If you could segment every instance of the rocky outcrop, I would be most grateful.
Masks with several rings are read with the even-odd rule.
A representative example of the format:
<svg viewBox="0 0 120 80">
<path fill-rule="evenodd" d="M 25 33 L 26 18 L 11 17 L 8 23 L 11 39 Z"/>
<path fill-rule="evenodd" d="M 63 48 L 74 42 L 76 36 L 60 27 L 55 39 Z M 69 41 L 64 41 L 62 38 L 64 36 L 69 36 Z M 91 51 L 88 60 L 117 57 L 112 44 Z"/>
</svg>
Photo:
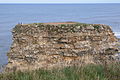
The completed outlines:
<svg viewBox="0 0 120 80">
<path fill-rule="evenodd" d="M 100 24 L 87 24 L 72 22 L 67 22 L 65 23 L 44 23 L 24 24 L 20 24 L 16 25 L 12 32 L 13 34 L 13 42 L 10 50 L 8 53 L 8 63 L 6 67 L 6 70 L 33 70 L 41 68 L 48 68 L 46 69 L 61 67 L 76 65 L 87 64 L 100 64 L 106 61 L 111 61 L 109 60 L 110 58 L 112 62 L 115 59 L 112 57 L 110 57 L 114 54 L 118 52 L 118 40 L 114 35 L 114 34 L 109 26 Z"/>
</svg>

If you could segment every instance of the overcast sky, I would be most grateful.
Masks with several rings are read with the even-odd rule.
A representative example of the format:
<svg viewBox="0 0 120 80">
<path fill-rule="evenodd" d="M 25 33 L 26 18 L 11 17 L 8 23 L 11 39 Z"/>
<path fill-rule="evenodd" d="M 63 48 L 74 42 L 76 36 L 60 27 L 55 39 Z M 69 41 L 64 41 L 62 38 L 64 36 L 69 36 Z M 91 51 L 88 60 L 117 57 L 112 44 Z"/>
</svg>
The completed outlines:
<svg viewBox="0 0 120 80">
<path fill-rule="evenodd" d="M 0 0 L 0 3 L 120 3 L 120 0 Z"/>
</svg>

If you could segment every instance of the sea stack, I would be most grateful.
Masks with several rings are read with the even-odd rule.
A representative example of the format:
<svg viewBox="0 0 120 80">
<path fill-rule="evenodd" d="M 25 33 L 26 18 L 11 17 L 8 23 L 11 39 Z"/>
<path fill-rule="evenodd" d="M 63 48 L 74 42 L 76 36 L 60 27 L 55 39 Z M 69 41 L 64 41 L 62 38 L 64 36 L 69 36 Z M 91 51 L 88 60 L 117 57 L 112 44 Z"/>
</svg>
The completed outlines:
<svg viewBox="0 0 120 80">
<path fill-rule="evenodd" d="M 24 24 L 20 24 L 16 25 L 12 32 L 13 36 L 13 42 L 11 46 L 10 50 L 8 53 L 8 63 L 6 66 L 6 71 L 15 71 L 22 70 L 20 71 L 29 70 L 35 70 L 40 68 L 47 69 L 63 67 L 76 65 L 77 66 L 88 64 L 103 64 L 101 63 L 106 62 L 108 63 L 115 60 L 113 55 L 119 51 L 118 46 L 119 43 L 117 38 L 114 35 L 114 34 L 111 29 L 110 26 L 101 24 L 87 24 L 75 22 L 62 22 L 58 23 L 42 23 Z"/>
</svg>

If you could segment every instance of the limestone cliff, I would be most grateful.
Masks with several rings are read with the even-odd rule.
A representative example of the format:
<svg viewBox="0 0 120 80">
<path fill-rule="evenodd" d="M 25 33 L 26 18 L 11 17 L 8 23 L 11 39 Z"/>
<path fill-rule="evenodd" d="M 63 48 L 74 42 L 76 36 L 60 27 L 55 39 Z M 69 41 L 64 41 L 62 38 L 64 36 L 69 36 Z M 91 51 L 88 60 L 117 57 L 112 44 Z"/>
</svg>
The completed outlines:
<svg viewBox="0 0 120 80">
<path fill-rule="evenodd" d="M 100 24 L 86 24 L 74 22 L 66 22 L 64 23 L 42 23 L 24 24 L 20 24 L 16 25 L 12 32 L 13 34 L 13 42 L 10 50 L 8 53 L 8 63 L 6 67 L 6 70 L 33 70 L 41 68 L 50 68 L 70 66 L 75 65 L 88 64 L 100 64 L 102 63 L 102 59 L 107 60 L 108 60 L 111 58 L 113 60 L 115 59 L 110 56 L 118 52 L 118 40 L 114 35 L 114 34 L 109 26 Z"/>
</svg>

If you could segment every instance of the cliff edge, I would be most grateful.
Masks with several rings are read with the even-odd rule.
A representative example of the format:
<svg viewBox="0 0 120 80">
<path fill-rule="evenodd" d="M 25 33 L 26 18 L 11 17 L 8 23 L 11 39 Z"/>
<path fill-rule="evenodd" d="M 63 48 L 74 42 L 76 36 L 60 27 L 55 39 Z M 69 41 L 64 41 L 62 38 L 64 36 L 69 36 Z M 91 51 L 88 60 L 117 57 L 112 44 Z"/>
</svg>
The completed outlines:
<svg viewBox="0 0 120 80">
<path fill-rule="evenodd" d="M 69 66 L 75 65 L 92 64 L 102 64 L 105 62 L 110 63 L 108 62 L 115 61 L 115 60 L 113 55 L 119 52 L 118 47 L 118 40 L 114 35 L 114 34 L 111 29 L 110 26 L 99 24 L 88 24 L 73 22 L 65 22 L 61 23 L 42 23 L 24 24 L 20 24 L 16 25 L 12 32 L 13 34 L 13 42 L 11 46 L 10 50 L 8 53 L 8 63 L 6 67 L 6 70 L 10 71 L 11 70 L 15 71 L 18 70 L 22 70 L 20 71 L 27 70 L 33 70 L 41 68 L 48 68 L 46 69 L 55 68 Z"/>
</svg>

